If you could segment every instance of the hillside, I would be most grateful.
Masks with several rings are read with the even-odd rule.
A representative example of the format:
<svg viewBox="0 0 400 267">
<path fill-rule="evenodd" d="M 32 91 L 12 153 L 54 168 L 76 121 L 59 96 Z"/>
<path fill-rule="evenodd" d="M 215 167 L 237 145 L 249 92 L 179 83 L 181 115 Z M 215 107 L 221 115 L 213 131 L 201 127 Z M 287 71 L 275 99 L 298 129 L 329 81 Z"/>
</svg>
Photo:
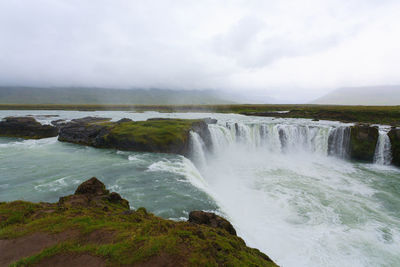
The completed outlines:
<svg viewBox="0 0 400 267">
<path fill-rule="evenodd" d="M 158 89 L 130 89 L 92 88 L 80 88 L 76 87 L 72 88 L 62 87 L 51 88 L 29 87 L 8 87 L 4 86 L 0 88 L 0 104 L 155 104 L 226 104 L 233 103 L 229 98 L 214 90 L 180 90 Z"/>
<path fill-rule="evenodd" d="M 355 87 L 341 88 L 334 91 L 313 101 L 312 104 L 326 104 L 349 105 L 400 105 L 400 85 L 396 85 L 392 86 L 382 86 L 360 87 Z"/>
</svg>

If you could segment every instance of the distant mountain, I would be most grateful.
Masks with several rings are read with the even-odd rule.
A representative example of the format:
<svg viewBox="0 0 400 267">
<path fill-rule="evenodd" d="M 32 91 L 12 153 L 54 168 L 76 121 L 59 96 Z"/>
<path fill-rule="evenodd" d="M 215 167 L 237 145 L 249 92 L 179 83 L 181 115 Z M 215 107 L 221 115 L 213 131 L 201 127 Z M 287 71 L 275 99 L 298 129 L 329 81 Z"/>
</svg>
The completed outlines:
<svg viewBox="0 0 400 267">
<path fill-rule="evenodd" d="M 394 86 L 381 86 L 359 87 L 340 88 L 324 96 L 313 101 L 312 104 L 327 104 L 350 105 L 400 105 L 400 85 L 396 85 Z"/>
<path fill-rule="evenodd" d="M 0 89 L 0 104 L 147 104 L 151 105 L 164 104 L 226 104 L 235 103 L 228 96 L 215 90 L 180 90 L 158 89 L 122 89 L 100 88 L 80 88 L 76 87 L 70 88 L 62 87 L 50 88 L 28 87 L 12 87 L 2 86 Z"/>
</svg>

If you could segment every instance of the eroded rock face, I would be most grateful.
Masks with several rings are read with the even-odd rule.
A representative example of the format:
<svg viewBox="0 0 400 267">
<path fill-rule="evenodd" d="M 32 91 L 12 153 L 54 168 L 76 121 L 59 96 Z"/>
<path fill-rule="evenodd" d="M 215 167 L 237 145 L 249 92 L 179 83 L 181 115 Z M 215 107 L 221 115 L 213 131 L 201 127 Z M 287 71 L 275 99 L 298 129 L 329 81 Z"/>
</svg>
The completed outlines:
<svg viewBox="0 0 400 267">
<path fill-rule="evenodd" d="M 63 207 L 68 207 L 70 206 L 75 207 L 79 206 L 86 207 L 92 206 L 97 207 L 102 207 L 105 209 L 109 209 L 108 207 L 109 203 L 117 204 L 129 210 L 129 202 L 121 197 L 118 193 L 114 192 L 110 193 L 106 188 L 104 184 L 95 177 L 93 177 L 79 185 L 74 194 L 69 196 L 63 197 L 60 198 L 58 204 Z"/>
<path fill-rule="evenodd" d="M 233 235 L 236 235 L 236 231 L 229 221 L 213 213 L 206 212 L 202 211 L 191 211 L 189 215 L 189 219 L 188 221 L 192 223 L 206 225 L 215 228 L 220 228 L 225 230 L 229 233 Z"/>
<path fill-rule="evenodd" d="M 100 147 L 104 145 L 104 141 L 103 139 L 104 135 L 108 133 L 108 128 L 104 125 L 94 124 L 97 122 L 106 122 L 110 120 L 109 118 L 87 117 L 84 118 L 71 120 L 71 122 L 65 123 L 60 126 L 59 135 L 58 140 L 60 141 L 73 143 L 80 144 L 97 147 Z"/>
<path fill-rule="evenodd" d="M 363 124 L 358 124 L 351 127 L 350 140 L 350 158 L 352 159 L 370 162 L 373 162 L 374 155 L 379 136 L 379 132 L 378 127 L 373 127 L 369 125 Z"/>
<path fill-rule="evenodd" d="M 57 128 L 50 125 L 43 125 L 38 122 L 32 117 L 5 117 L 0 123 L 0 136 L 11 137 L 16 137 L 28 139 L 39 139 L 43 138 L 54 137 L 58 135 L 58 131 Z"/>
<path fill-rule="evenodd" d="M 392 128 L 388 134 L 389 137 L 391 142 L 392 158 L 392 164 L 399 166 L 400 166 L 400 129 L 398 128 Z"/>
</svg>

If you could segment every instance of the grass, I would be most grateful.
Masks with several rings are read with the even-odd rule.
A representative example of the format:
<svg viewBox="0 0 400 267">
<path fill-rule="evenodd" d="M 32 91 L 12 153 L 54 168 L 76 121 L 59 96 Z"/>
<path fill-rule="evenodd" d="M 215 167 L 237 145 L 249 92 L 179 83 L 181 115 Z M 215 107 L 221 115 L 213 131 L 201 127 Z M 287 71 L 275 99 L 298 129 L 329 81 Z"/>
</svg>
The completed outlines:
<svg viewBox="0 0 400 267">
<path fill-rule="evenodd" d="M 60 234 L 71 230 L 78 231 L 77 235 L 52 246 L 48 247 L 33 255 L 14 262 L 11 266 L 32 266 L 47 258 L 61 254 L 88 254 L 98 256 L 105 260 L 108 266 L 130 265 L 145 262 L 161 255 L 165 259 L 176 260 L 186 266 L 277 266 L 258 250 L 247 247 L 242 239 L 223 230 L 206 226 L 167 220 L 157 217 L 149 213 L 143 208 L 126 213 L 127 207 L 114 205 L 106 211 L 102 208 L 97 206 L 82 207 L 78 206 L 72 206 L 64 207 L 57 204 L 37 204 L 20 201 L 8 203 L 0 203 L 0 219 L 2 223 L 0 227 L 0 239 L 11 239 L 18 238 L 36 233 Z M 100 243 L 90 240 L 91 234 L 97 231 L 112 233 L 110 240 Z M 108 201 L 102 204 L 107 205 Z"/>
<path fill-rule="evenodd" d="M 207 112 L 230 113 L 244 114 L 248 115 L 258 113 L 258 115 L 266 115 L 280 117 L 303 118 L 333 120 L 337 120 L 347 122 L 358 122 L 382 124 L 395 125 L 400 125 L 400 106 L 349 106 L 327 105 L 254 105 L 247 104 L 227 105 L 29 105 L 7 104 L 0 104 L 0 109 L 5 110 L 80 110 L 84 111 L 105 110 L 117 110 L 141 112 L 148 111 L 171 112 Z M 267 114 L 276 111 L 290 111 L 289 113 L 281 114 Z"/>
<path fill-rule="evenodd" d="M 187 140 L 189 131 L 190 131 L 194 123 L 198 122 L 198 120 L 190 120 L 173 119 L 169 120 L 155 120 L 145 121 L 127 122 L 116 124 L 111 124 L 112 129 L 105 138 L 108 139 L 112 138 L 117 140 L 124 139 L 132 140 L 143 145 L 148 145 L 156 147 L 162 150 L 174 145 L 185 144 Z"/>
</svg>

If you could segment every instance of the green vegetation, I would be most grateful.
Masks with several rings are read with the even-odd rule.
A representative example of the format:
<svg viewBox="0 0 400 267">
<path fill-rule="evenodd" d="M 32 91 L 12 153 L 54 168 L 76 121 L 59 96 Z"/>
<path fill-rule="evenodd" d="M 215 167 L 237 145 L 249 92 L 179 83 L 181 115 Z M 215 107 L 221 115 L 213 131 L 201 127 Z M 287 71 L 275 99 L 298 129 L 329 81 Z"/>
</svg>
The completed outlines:
<svg viewBox="0 0 400 267">
<path fill-rule="evenodd" d="M 224 229 L 185 222 L 177 222 L 160 218 L 149 213 L 143 208 L 131 211 L 124 201 L 118 194 L 98 189 L 92 190 L 93 184 L 98 181 L 93 178 L 87 182 L 92 182 L 92 188 L 81 185 L 81 192 L 76 191 L 74 195 L 61 198 L 57 204 L 41 203 L 37 204 L 20 201 L 8 203 L 0 203 L 0 238 L 6 245 L 9 253 L 18 252 L 19 248 L 18 241 L 26 245 L 20 256 L 6 263 L 12 266 L 31 266 L 44 260 L 65 255 L 71 257 L 78 255 L 89 255 L 98 257 L 109 266 L 131 265 L 151 262 L 163 266 L 167 263 L 177 266 L 276 266 L 267 256 L 255 249 L 247 247 L 242 239 L 229 233 Z M 0 254 L 0 263 L 5 260 Z"/>
<path fill-rule="evenodd" d="M 174 147 L 182 147 L 187 143 L 188 135 L 194 124 L 200 122 L 197 120 L 169 119 L 171 120 L 160 120 L 138 121 L 126 122 L 114 124 L 110 123 L 111 130 L 104 138 L 113 144 L 115 139 L 116 140 L 128 143 L 134 143 L 138 146 L 148 147 L 149 146 L 161 151 L 166 151 Z"/>
<path fill-rule="evenodd" d="M 336 120 L 346 122 L 356 122 L 371 123 L 393 125 L 400 125 L 400 106 L 346 106 L 324 105 L 50 105 L 9 105 L 1 104 L 0 109 L 5 110 L 80 110 L 84 111 L 97 110 L 119 110 L 141 112 L 148 111 L 171 112 L 207 112 L 234 113 L 250 115 L 296 118 L 303 118 L 327 120 Z M 290 111 L 287 113 L 272 113 L 276 111 Z"/>
</svg>

